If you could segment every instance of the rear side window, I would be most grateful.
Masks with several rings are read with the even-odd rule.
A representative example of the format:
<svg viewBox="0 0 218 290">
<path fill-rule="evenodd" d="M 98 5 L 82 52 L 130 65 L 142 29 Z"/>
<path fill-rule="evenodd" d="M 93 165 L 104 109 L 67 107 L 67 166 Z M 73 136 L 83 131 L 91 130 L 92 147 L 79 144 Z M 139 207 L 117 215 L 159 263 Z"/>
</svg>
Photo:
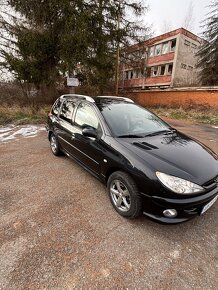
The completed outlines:
<svg viewBox="0 0 218 290">
<path fill-rule="evenodd" d="M 60 118 L 68 122 L 71 122 L 72 117 L 75 106 L 75 103 L 73 101 L 69 100 L 70 101 L 64 101 L 64 102 L 61 109 L 59 116 L 59 118 Z"/>
<path fill-rule="evenodd" d="M 60 98 L 58 99 L 57 99 L 52 108 L 52 111 L 51 111 L 53 115 L 57 116 L 62 102 Z"/>
</svg>

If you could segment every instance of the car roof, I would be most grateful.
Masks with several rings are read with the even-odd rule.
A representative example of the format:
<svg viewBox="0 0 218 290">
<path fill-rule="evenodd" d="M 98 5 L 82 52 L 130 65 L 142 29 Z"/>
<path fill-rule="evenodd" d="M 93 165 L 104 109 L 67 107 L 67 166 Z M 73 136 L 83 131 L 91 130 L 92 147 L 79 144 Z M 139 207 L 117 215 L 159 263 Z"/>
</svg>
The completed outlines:
<svg viewBox="0 0 218 290">
<path fill-rule="evenodd" d="M 114 96 L 99 96 L 91 97 L 86 95 L 74 94 L 66 94 L 59 97 L 62 99 L 70 99 L 74 100 L 76 99 L 81 100 L 85 100 L 92 103 L 96 103 L 96 105 L 100 104 L 118 102 L 125 102 L 134 103 L 134 101 L 126 97 Z"/>
<path fill-rule="evenodd" d="M 82 100 L 80 99 L 85 100 L 86 100 L 92 103 L 94 103 L 95 102 L 93 98 L 89 96 L 85 95 L 75 94 L 66 94 L 61 96 L 60 95 L 60 99 L 69 99 L 76 100 L 74 99 Z"/>
<path fill-rule="evenodd" d="M 112 101 L 120 102 L 118 101 L 123 102 L 129 102 L 134 103 L 134 101 L 129 98 L 120 96 L 98 96 L 94 98 L 96 102 L 109 102 L 107 101 L 114 102 Z"/>
</svg>

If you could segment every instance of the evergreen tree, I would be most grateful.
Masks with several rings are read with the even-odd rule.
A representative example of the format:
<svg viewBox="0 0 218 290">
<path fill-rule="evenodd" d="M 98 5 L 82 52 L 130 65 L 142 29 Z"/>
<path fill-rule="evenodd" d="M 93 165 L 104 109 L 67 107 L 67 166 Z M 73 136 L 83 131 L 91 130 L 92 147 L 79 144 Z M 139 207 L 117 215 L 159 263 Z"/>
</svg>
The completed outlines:
<svg viewBox="0 0 218 290">
<path fill-rule="evenodd" d="M 54 88 L 59 77 L 65 75 L 66 73 L 71 74 L 80 65 L 79 73 L 82 74 L 86 70 L 86 79 L 93 84 L 97 84 L 102 92 L 105 85 L 114 73 L 115 55 L 118 45 L 124 45 L 136 37 L 141 28 L 135 21 L 131 21 L 129 15 L 131 10 L 132 16 L 138 18 L 143 11 L 143 7 L 140 1 L 132 3 L 132 1 L 128 0 L 49 0 L 6 0 L 8 4 L 16 12 L 12 15 L 6 12 L 6 17 L 2 17 L 0 21 L 0 29 L 5 30 L 1 35 L 1 47 L 0 54 L 5 60 L 2 64 L 14 73 L 15 77 L 23 83 L 32 84 L 39 90 L 46 86 Z M 118 17 L 120 22 L 118 27 Z"/>
<path fill-rule="evenodd" d="M 86 40 L 83 31 L 88 29 L 88 25 L 85 21 L 86 17 L 82 10 L 81 0 L 76 1 L 62 0 L 64 1 L 54 0 L 45 1 L 41 0 L 8 0 L 8 4 L 15 10 L 16 16 L 10 14 L 6 11 L 6 17 L 3 19 L 2 24 L 5 31 L 2 37 L 7 36 L 4 46 L 1 50 L 1 54 L 5 61 L 5 65 L 15 76 L 19 80 L 26 85 L 33 84 L 37 90 L 43 90 L 44 87 L 49 88 L 53 87 L 55 89 L 57 79 L 67 71 L 71 71 L 86 52 Z"/>
<path fill-rule="evenodd" d="M 216 0 L 210 4 L 211 10 L 207 18 L 204 22 L 205 22 L 205 30 L 203 33 L 203 37 L 205 40 L 202 45 L 197 55 L 199 59 L 198 64 L 200 71 L 200 80 L 203 85 L 218 85 L 218 1 Z"/>
</svg>

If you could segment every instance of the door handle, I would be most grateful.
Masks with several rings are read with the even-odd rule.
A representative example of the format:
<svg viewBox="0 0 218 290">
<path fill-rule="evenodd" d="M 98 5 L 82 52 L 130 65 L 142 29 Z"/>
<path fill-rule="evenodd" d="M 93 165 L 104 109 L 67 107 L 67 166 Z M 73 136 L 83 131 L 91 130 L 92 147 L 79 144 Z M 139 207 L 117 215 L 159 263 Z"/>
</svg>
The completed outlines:
<svg viewBox="0 0 218 290">
<path fill-rule="evenodd" d="M 73 133 L 72 132 L 71 139 L 75 139 L 75 134 Z"/>
</svg>

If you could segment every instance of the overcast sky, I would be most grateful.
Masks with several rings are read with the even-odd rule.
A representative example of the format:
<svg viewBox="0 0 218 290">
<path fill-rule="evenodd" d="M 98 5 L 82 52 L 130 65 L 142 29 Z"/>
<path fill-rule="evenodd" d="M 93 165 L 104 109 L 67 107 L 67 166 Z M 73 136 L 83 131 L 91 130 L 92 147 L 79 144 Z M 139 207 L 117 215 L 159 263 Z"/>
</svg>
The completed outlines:
<svg viewBox="0 0 218 290">
<path fill-rule="evenodd" d="M 193 6 L 193 14 L 192 18 L 193 18 L 192 24 L 190 30 L 194 33 L 200 35 L 202 31 L 200 22 L 205 18 L 205 14 L 209 12 L 208 6 L 211 0 L 146 0 L 149 5 L 149 11 L 146 16 L 147 22 L 153 24 L 154 36 L 160 34 L 164 32 L 164 26 L 167 26 L 171 28 L 171 30 L 184 26 L 184 20 L 188 12 L 190 5 Z"/>
</svg>

